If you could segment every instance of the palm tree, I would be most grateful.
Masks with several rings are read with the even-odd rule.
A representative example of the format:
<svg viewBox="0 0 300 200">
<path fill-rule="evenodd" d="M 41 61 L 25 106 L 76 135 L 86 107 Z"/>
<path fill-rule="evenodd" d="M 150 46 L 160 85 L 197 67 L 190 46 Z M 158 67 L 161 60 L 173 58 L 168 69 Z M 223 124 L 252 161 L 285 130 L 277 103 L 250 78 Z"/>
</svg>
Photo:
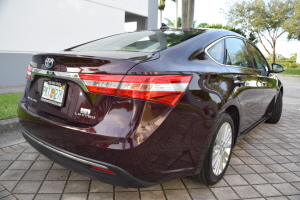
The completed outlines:
<svg viewBox="0 0 300 200">
<path fill-rule="evenodd" d="M 188 25 L 187 21 L 188 15 L 188 0 L 182 0 L 182 29 L 183 31 L 187 31 L 188 29 Z"/>
<path fill-rule="evenodd" d="M 158 8 L 160 11 L 160 27 L 162 24 L 162 11 L 164 10 L 165 6 L 165 0 L 160 0 L 160 2 L 158 6 Z"/>
<path fill-rule="evenodd" d="M 179 27 L 181 27 L 182 18 L 180 17 L 178 17 L 177 20 L 175 20 L 173 21 L 167 18 L 163 18 L 168 22 L 166 24 L 171 27 L 174 27 L 176 29 Z M 177 21 L 177 26 L 175 26 L 176 24 Z"/>
<path fill-rule="evenodd" d="M 194 16 L 194 8 L 195 0 L 182 0 L 182 27 L 183 31 L 185 31 L 193 28 Z"/>
<path fill-rule="evenodd" d="M 188 28 L 194 28 L 194 10 L 195 0 L 189 0 L 188 9 Z"/>
</svg>

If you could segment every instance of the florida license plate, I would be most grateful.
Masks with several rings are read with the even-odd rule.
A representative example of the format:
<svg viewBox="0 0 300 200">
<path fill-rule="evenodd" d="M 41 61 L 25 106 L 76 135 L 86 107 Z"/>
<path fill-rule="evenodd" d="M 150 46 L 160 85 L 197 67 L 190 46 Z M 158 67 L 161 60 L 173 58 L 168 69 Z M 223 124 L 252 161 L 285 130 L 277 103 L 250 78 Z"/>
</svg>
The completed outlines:
<svg viewBox="0 0 300 200">
<path fill-rule="evenodd" d="M 41 100 L 42 101 L 61 107 L 64 106 L 64 102 L 67 89 L 67 84 L 53 81 L 44 81 L 43 86 Z"/>
</svg>

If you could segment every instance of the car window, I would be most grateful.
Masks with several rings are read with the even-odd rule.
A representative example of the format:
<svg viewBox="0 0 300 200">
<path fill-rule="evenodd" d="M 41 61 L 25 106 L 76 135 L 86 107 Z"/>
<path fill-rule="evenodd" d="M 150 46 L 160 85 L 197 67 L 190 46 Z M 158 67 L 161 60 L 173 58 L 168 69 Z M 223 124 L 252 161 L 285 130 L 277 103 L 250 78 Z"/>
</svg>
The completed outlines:
<svg viewBox="0 0 300 200">
<path fill-rule="evenodd" d="M 253 68 L 253 64 L 250 56 L 247 49 L 245 44 L 241 39 L 233 38 L 227 38 L 226 40 L 225 38 L 226 50 L 226 65 L 231 65 L 243 67 Z"/>
<path fill-rule="evenodd" d="M 224 62 L 224 40 L 221 41 L 215 44 L 211 47 L 207 51 L 210 56 L 216 61 L 223 64 Z"/>
<path fill-rule="evenodd" d="M 73 48 L 67 49 L 73 51 L 118 51 L 141 52 L 155 52 L 163 50 L 174 46 L 192 38 L 201 34 L 208 30 L 204 30 L 200 29 L 199 30 L 187 31 L 186 32 L 180 31 L 146 31 L 135 32 L 129 33 L 125 33 L 111 36 L 83 44 Z"/>
<path fill-rule="evenodd" d="M 247 45 L 253 57 L 257 67 L 260 71 L 268 71 L 268 65 L 262 54 L 252 45 L 248 43 L 247 44 Z"/>
</svg>

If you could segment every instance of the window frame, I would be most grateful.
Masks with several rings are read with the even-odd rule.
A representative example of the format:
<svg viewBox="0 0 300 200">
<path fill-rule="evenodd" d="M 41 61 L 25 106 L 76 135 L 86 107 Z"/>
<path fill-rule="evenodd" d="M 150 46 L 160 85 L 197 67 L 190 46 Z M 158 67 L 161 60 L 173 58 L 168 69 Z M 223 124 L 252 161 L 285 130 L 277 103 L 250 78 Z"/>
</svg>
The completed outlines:
<svg viewBox="0 0 300 200">
<path fill-rule="evenodd" d="M 248 42 L 245 38 L 237 36 L 225 36 L 223 37 L 222 37 L 213 42 L 206 47 L 205 48 L 205 52 L 208 56 L 211 59 L 216 63 L 227 67 L 231 67 L 244 68 L 251 69 L 259 71 L 262 71 L 258 69 L 256 65 L 256 61 L 255 63 L 254 60 L 253 56 L 249 50 L 247 46 L 246 42 Z M 251 68 L 249 67 L 245 67 L 234 65 L 229 65 L 225 64 L 225 62 L 227 59 L 227 52 L 225 39 L 227 39 L 228 38 L 234 38 L 242 40 L 242 41 L 244 44 L 248 53 L 251 58 L 252 66 L 255 66 Z M 223 63 L 221 63 L 215 60 L 208 52 L 208 50 L 212 47 L 217 43 L 221 41 L 222 40 L 224 40 L 224 56 Z M 248 43 L 252 44 L 251 42 Z M 261 53 L 260 50 L 259 52 Z M 264 59 L 266 60 L 265 57 Z M 252 46 L 254 46 L 253 44 Z M 269 68 L 270 70 L 270 67 Z"/>
</svg>

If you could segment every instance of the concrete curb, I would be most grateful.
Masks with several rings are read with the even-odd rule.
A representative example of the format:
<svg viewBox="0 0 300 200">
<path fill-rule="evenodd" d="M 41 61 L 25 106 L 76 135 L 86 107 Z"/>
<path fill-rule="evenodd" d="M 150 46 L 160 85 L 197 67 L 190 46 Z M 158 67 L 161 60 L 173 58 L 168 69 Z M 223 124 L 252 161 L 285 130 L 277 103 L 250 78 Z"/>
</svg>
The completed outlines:
<svg viewBox="0 0 300 200">
<path fill-rule="evenodd" d="M 14 119 L 1 120 L 0 123 L 0 148 L 20 143 L 25 141 L 21 133 L 21 130 L 18 123 L 18 118 L 12 118 Z"/>
<path fill-rule="evenodd" d="M 13 119 L 1 120 L 0 123 L 0 134 L 6 133 L 7 132 L 11 132 L 9 133 L 13 132 L 20 131 L 20 128 L 18 124 L 18 118 L 11 118 Z"/>
</svg>

